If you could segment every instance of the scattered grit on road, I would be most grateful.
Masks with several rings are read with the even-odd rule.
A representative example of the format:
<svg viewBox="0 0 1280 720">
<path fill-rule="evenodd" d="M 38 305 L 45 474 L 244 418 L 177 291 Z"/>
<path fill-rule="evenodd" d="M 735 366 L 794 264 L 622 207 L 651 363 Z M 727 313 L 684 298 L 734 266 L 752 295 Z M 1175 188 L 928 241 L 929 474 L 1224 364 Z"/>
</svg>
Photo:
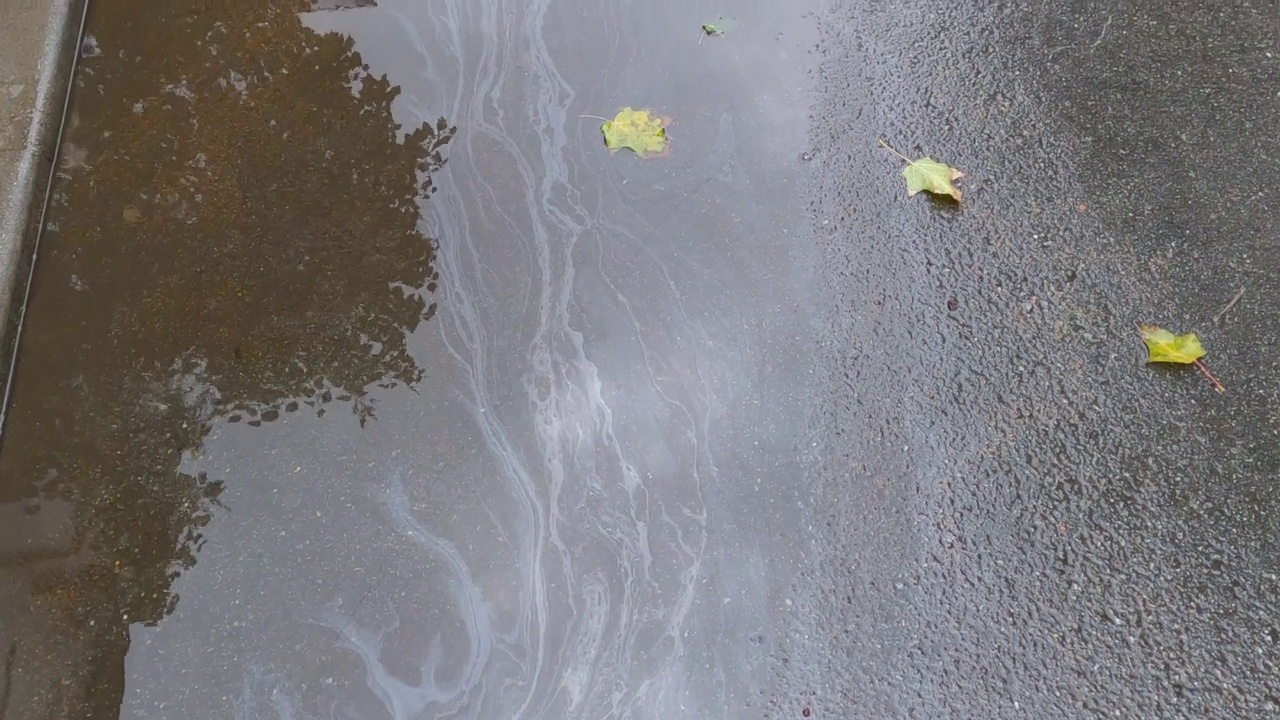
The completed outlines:
<svg viewBox="0 0 1280 720">
<path fill-rule="evenodd" d="M 816 434 L 826 442 L 811 494 L 820 499 L 820 566 L 810 584 L 818 638 L 806 658 L 823 718 L 1263 718 L 1280 713 L 1280 462 L 1277 414 L 1280 380 L 1275 302 L 1280 293 L 1276 184 L 1269 181 L 1280 127 L 1280 15 L 1270 3 L 939 3 L 909 0 L 895 3 L 839 2 L 824 18 L 813 132 L 818 164 L 814 209 L 824 251 L 831 357 Z M 901 199 L 902 189 L 884 180 L 900 166 L 887 152 L 877 168 L 871 153 L 880 136 L 911 156 L 929 155 L 964 170 L 965 208 L 959 213 Z M 1199 333 L 1228 392 L 1220 396 L 1199 372 L 1144 366 L 1135 321 Z M 1219 322 L 1213 320 L 1243 287 L 1241 299 Z"/>
</svg>

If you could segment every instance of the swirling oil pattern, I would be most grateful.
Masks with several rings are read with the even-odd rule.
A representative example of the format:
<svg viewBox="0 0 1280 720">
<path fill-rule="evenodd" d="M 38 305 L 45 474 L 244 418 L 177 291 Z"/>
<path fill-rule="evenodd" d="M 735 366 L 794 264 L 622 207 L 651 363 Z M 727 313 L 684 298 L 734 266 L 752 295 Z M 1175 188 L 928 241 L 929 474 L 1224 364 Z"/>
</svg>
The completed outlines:
<svg viewBox="0 0 1280 720">
<path fill-rule="evenodd" d="M 364 427 L 340 413 L 287 416 L 267 425 L 219 424 L 186 470 L 225 480 L 224 510 L 209 527 L 199 566 L 176 581 L 183 600 L 165 623 L 133 632 L 124 717 L 581 719 L 768 718 L 776 680 L 787 668 L 788 585 L 806 562 L 805 431 L 813 343 L 805 288 L 813 264 L 798 187 L 805 171 L 807 53 L 815 32 L 802 4 L 561 0 L 381 0 L 374 6 L 307 15 L 309 28 L 349 35 L 371 72 L 401 87 L 394 111 L 405 128 L 444 118 L 458 128 L 432 197 L 422 202 L 422 235 L 437 239 L 438 313 L 408 338 L 425 378 L 417 386 L 371 390 L 377 413 Z M 642 160 L 604 148 L 597 119 L 629 105 L 670 116 L 671 157 Z M 699 26 L 723 16 L 732 32 L 705 38 Z"/>
</svg>

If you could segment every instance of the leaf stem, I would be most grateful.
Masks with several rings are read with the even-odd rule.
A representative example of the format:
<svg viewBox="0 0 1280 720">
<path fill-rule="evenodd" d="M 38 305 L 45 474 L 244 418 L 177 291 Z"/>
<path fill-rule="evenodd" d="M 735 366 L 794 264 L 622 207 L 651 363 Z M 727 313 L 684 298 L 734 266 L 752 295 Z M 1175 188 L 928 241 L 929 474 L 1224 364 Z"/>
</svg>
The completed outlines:
<svg viewBox="0 0 1280 720">
<path fill-rule="evenodd" d="M 587 114 L 583 114 L 578 116 L 580 118 L 584 118 L 595 119 L 600 120 L 605 122 L 609 122 L 609 118 L 606 118 L 594 115 Z"/>
<path fill-rule="evenodd" d="M 1218 393 L 1225 393 L 1225 387 L 1211 374 L 1203 363 L 1198 358 L 1193 362 L 1200 370 L 1213 384 Z"/>
<path fill-rule="evenodd" d="M 883 139 L 878 139 L 879 146 L 880 146 L 885 148 L 905 162 L 909 164 L 913 162 L 908 158 L 886 143 Z"/>
</svg>

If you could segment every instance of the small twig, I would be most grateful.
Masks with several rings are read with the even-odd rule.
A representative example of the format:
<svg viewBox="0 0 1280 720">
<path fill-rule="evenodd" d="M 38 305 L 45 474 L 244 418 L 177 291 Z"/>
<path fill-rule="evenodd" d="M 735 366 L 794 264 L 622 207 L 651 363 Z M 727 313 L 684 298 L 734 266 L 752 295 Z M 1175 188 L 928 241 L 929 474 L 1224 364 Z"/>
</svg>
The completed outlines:
<svg viewBox="0 0 1280 720">
<path fill-rule="evenodd" d="M 1111 24 L 1113 16 L 1109 15 L 1103 26 L 1099 36 L 1089 47 L 1092 49 L 1097 47 L 1102 41 L 1106 34 L 1110 24 Z"/>
<path fill-rule="evenodd" d="M 1244 292 L 1244 288 L 1241 288 L 1213 319 L 1214 325 L 1219 325 L 1224 317 L 1240 300 Z"/>
<path fill-rule="evenodd" d="M 1225 387 L 1211 374 L 1203 363 L 1198 358 L 1193 362 L 1200 370 L 1213 384 L 1217 392 L 1221 394 L 1225 392 Z"/>
<path fill-rule="evenodd" d="M 1086 49 L 1095 49 L 1102 41 L 1105 37 L 1113 16 L 1109 15 L 1103 25 L 1100 33 L 1097 39 Z M 1058 52 L 1065 49 L 1082 49 L 1083 46 L 1079 44 L 1069 44 L 1055 47 L 1049 50 L 1048 54 L 1046 59 L 1051 59 Z"/>
</svg>

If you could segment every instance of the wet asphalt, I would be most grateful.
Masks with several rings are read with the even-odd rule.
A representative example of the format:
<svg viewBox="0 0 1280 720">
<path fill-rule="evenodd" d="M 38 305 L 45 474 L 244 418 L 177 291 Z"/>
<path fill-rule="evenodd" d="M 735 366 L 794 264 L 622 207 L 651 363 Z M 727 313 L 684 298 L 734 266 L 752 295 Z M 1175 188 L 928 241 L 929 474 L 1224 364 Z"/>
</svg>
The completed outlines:
<svg viewBox="0 0 1280 720">
<path fill-rule="evenodd" d="M 823 292 L 836 299 L 823 326 L 830 363 L 817 426 L 823 444 L 812 490 L 824 509 L 813 521 L 814 533 L 825 540 L 808 586 L 813 623 L 833 633 L 812 642 L 807 675 L 824 715 L 850 717 L 1007 718 L 1262 718 L 1280 712 L 1280 629 L 1276 619 L 1280 549 L 1276 301 L 1280 280 L 1274 189 L 1266 179 L 1280 117 L 1277 9 L 1266 4 L 1150 3 L 850 4 L 825 16 L 813 131 L 819 160 L 814 208 L 825 265 Z M 967 170 L 964 211 L 901 201 L 869 150 L 878 136 Z M 1197 372 L 1144 367 L 1135 321 L 1200 333 L 1214 374 L 1230 376 L 1222 396 Z M 1215 317 L 1243 287 L 1240 302 L 1217 323 Z"/>
<path fill-rule="evenodd" d="M 1280 370 L 1274 302 L 1280 295 L 1273 151 L 1280 127 L 1280 9 L 1258 3 L 785 3 L 393 2 L 301 14 L 307 2 L 187 8 L 135 1 L 93 6 L 51 210 L 41 242 L 0 453 L 0 719 L 33 718 L 1266 718 L 1280 713 Z M 670 157 L 641 160 L 603 148 L 597 119 L 630 104 L 672 117 Z M 962 205 L 905 197 L 897 161 L 878 141 L 964 169 Z M 1136 321 L 1199 333 L 1222 395 L 1195 368 L 1146 367 Z"/>
</svg>

